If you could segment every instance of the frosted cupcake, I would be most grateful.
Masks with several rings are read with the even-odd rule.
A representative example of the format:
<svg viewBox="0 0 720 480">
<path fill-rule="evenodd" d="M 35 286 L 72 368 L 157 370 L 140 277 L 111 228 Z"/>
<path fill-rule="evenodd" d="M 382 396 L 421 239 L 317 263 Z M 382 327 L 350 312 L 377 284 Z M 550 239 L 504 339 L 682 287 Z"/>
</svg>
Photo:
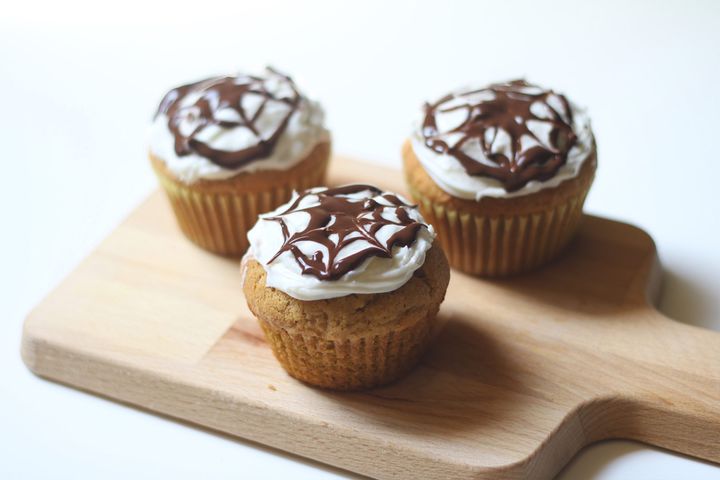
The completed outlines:
<svg viewBox="0 0 720 480">
<path fill-rule="evenodd" d="M 291 376 L 310 384 L 330 389 L 349 390 L 373 387 L 391 382 L 412 368 L 428 345 L 439 307 L 444 298 L 449 279 L 449 267 L 442 250 L 436 243 L 434 229 L 426 223 L 417 209 L 399 196 L 367 185 L 349 185 L 331 189 L 320 187 L 304 191 L 276 210 L 263 215 L 249 234 L 250 247 L 244 261 L 244 292 L 250 309 L 256 316 L 276 357 Z"/>
<path fill-rule="evenodd" d="M 293 191 L 324 183 L 330 152 L 330 135 L 324 124 L 324 113 L 320 105 L 302 95 L 290 77 L 269 68 L 260 75 L 239 74 L 234 76 L 215 77 L 172 89 L 162 100 L 150 130 L 150 158 L 154 169 L 167 194 L 181 229 L 189 239 L 206 250 L 227 256 L 240 256 L 247 248 L 247 233 L 256 221 L 258 214 L 271 210 L 289 199 Z"/>
<path fill-rule="evenodd" d="M 519 80 L 482 87 L 470 87 L 455 91 L 425 106 L 423 117 L 403 147 L 404 173 L 412 196 L 419 204 L 424 217 L 433 225 L 453 267 L 468 273 L 486 276 L 504 276 L 533 269 L 556 257 L 568 243 L 576 231 L 582 216 L 582 207 L 596 170 L 596 148 L 588 116 L 561 94 Z"/>
</svg>

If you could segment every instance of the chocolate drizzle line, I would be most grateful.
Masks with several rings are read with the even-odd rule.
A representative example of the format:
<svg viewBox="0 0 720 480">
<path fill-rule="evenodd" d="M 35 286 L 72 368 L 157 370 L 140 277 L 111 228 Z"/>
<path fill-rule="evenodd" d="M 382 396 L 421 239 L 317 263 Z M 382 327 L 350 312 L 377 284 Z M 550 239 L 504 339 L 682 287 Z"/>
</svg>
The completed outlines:
<svg viewBox="0 0 720 480">
<path fill-rule="evenodd" d="M 155 116 L 162 114 L 168 116 L 168 127 L 175 139 L 174 150 L 179 157 L 195 153 L 224 168 L 233 169 L 241 167 L 255 160 L 268 157 L 272 152 L 279 138 L 286 128 L 290 118 L 296 110 L 302 98 L 291 78 L 268 67 L 269 77 L 252 76 L 238 77 L 227 76 L 216 77 L 175 88 L 165 95 Z M 234 151 L 215 149 L 196 138 L 201 131 L 212 124 L 225 129 L 240 128 L 247 128 L 257 137 L 258 142 L 250 147 Z M 289 110 L 270 137 L 263 138 L 255 124 L 270 100 L 288 104 Z M 272 77 L 286 83 L 292 92 L 290 96 L 276 96 L 268 90 L 266 82 Z M 247 95 L 259 95 L 263 98 L 256 112 L 252 116 L 243 108 L 243 98 Z M 222 109 L 233 109 L 238 115 L 240 120 L 232 121 L 218 119 L 215 114 Z M 187 136 L 180 131 L 180 123 L 187 118 L 197 121 L 197 127 Z M 189 93 L 201 93 L 200 97 L 191 105 L 181 106 L 183 100 Z"/>
<path fill-rule="evenodd" d="M 414 242 L 420 228 L 426 225 L 412 219 L 408 213 L 408 208 L 416 208 L 407 204 L 391 193 L 384 193 L 375 186 L 355 184 L 314 192 L 308 190 L 299 195 L 287 209 L 276 216 L 264 218 L 267 220 L 279 222 L 284 236 L 284 243 L 277 253 L 268 261 L 269 265 L 284 252 L 290 251 L 304 274 L 310 274 L 321 280 L 335 280 L 356 268 L 366 259 L 372 256 L 391 258 L 393 246 L 408 246 Z M 298 212 L 309 213 L 310 219 L 306 228 L 291 235 L 283 216 Z M 339 253 L 350 244 L 361 240 L 367 242 L 367 246 L 354 253 L 338 259 Z M 389 224 L 402 227 L 384 242 L 377 238 L 378 231 Z M 375 197 L 380 195 L 387 205 L 370 198 L 362 200 L 353 200 L 346 196 L 367 191 Z M 319 247 L 310 256 L 303 253 L 297 245 L 302 242 L 313 242 Z M 317 200 L 312 207 L 300 208 L 301 203 L 307 196 L 316 196 Z M 388 220 L 381 215 L 389 210 L 396 215 L 397 221 Z M 322 245 L 327 249 L 328 258 L 325 257 Z"/>
<path fill-rule="evenodd" d="M 550 179 L 566 161 L 568 153 L 577 140 L 572 125 L 572 111 L 566 97 L 549 90 L 544 90 L 523 80 L 516 80 L 505 83 L 493 84 L 486 88 L 466 92 L 449 94 L 433 104 L 426 104 L 422 132 L 426 146 L 438 153 L 451 155 L 459 161 L 469 175 L 491 177 L 501 182 L 507 192 L 511 192 L 519 189 L 532 180 L 544 181 Z M 436 114 L 451 112 L 464 109 L 467 115 L 465 120 L 458 126 L 449 131 L 439 132 L 436 123 Z M 528 121 L 551 123 L 549 139 L 540 139 L 528 127 Z M 504 130 L 510 137 L 510 156 L 493 148 L 499 130 Z M 474 158 L 462 147 L 474 140 L 478 141 L 486 160 Z M 538 102 L 543 104 L 550 117 L 538 117 L 531 110 L 531 106 Z M 460 134 L 459 140 L 451 147 L 442 137 L 449 134 Z M 528 148 L 523 148 L 521 143 L 524 135 L 538 141 Z M 485 93 L 492 94 L 493 98 L 473 102 L 471 97 Z M 553 96 L 560 102 L 563 111 L 559 111 L 547 102 Z M 458 99 L 468 98 L 466 103 L 457 104 Z M 452 102 L 452 106 L 446 106 L 447 102 Z"/>
</svg>

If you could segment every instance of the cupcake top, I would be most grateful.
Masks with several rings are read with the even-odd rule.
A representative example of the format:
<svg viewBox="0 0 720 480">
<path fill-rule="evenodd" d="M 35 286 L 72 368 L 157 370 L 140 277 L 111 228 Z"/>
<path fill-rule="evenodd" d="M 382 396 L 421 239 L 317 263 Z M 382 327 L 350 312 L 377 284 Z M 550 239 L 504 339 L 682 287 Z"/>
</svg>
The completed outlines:
<svg viewBox="0 0 720 480">
<path fill-rule="evenodd" d="M 286 170 L 302 161 L 319 142 L 329 141 L 329 133 L 324 126 L 324 112 L 320 105 L 302 95 L 290 77 L 268 67 L 261 75 L 238 74 L 211 78 L 175 88 L 166 94 L 159 107 L 150 130 L 150 152 L 162 161 L 176 177 L 187 184 L 202 179 L 216 180 L 229 178 L 240 173 L 262 170 Z"/>
<path fill-rule="evenodd" d="M 250 247 L 246 258 L 253 259 L 260 263 L 266 271 L 266 286 L 273 287 L 299 300 L 314 300 L 334 298 L 354 294 L 382 293 L 395 290 L 405 284 L 424 263 L 426 252 L 431 248 L 435 235 L 433 228 L 425 222 L 417 208 L 398 195 L 383 191 L 371 185 L 349 185 L 335 188 L 318 187 L 294 194 L 290 201 L 271 212 L 261 215 L 257 223 L 248 233 Z"/>
<path fill-rule="evenodd" d="M 562 181 L 577 176 L 583 163 L 590 157 L 594 149 L 594 141 L 589 120 L 585 112 L 570 102 L 565 96 L 529 83 L 523 79 L 482 87 L 469 87 L 457 90 L 424 107 L 424 117 L 411 136 L 413 150 L 423 167 L 439 187 L 458 198 L 479 200 L 484 197 L 516 197 L 559 185 Z"/>
</svg>

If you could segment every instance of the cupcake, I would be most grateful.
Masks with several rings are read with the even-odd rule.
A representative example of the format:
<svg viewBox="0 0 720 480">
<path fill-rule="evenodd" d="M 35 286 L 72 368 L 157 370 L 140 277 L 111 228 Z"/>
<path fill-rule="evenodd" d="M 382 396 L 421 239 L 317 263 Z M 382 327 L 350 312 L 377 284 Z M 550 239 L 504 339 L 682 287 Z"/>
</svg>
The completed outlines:
<svg viewBox="0 0 720 480">
<path fill-rule="evenodd" d="M 249 308 L 257 318 L 276 357 L 290 375 L 311 385 L 338 390 L 353 390 L 373 387 L 391 382 L 411 369 L 428 345 L 449 280 L 449 267 L 442 249 L 436 242 L 434 228 L 426 223 L 417 208 L 399 196 L 368 185 L 349 185 L 336 188 L 317 187 L 294 195 L 290 201 L 273 211 L 261 216 L 248 235 L 250 246 L 243 262 L 245 294 Z"/>
<path fill-rule="evenodd" d="M 319 104 L 302 95 L 291 78 L 268 67 L 263 74 L 214 77 L 173 89 L 163 98 L 150 129 L 150 161 L 169 199 L 181 230 L 192 242 L 209 251 L 226 256 L 241 256 L 247 248 L 247 233 L 261 213 L 270 210 L 287 201 L 294 190 L 301 190 L 324 182 L 330 151 L 330 136 L 324 125 L 324 112 Z"/>
<path fill-rule="evenodd" d="M 560 94 L 520 80 L 508 82 L 457 90 L 424 107 L 424 116 L 403 146 L 404 175 L 411 195 L 419 204 L 422 214 L 436 229 L 451 266 L 467 273 L 490 277 L 511 275 L 538 267 L 557 256 L 572 238 L 582 218 L 582 207 L 596 170 L 596 147 L 587 114 Z"/>
</svg>

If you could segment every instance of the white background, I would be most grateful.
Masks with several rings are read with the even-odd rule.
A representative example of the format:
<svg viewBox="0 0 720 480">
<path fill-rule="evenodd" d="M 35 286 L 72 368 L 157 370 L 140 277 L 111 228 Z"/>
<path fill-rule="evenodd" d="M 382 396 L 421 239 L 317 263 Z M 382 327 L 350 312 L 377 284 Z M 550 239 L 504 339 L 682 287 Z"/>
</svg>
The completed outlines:
<svg viewBox="0 0 720 480">
<path fill-rule="evenodd" d="M 661 311 L 679 320 L 720 330 L 720 181 L 720 2 L 537 2 L 533 1 L 449 2 L 337 2 L 263 1 L 218 3 L 198 0 L 159 4 L 124 1 L 122 9 L 99 2 L 13 2 L 0 6 L 0 171 L 2 319 L 0 326 L 0 478 L 344 478 L 347 474 L 277 452 L 194 428 L 38 379 L 23 367 L 18 354 L 22 317 L 85 256 L 156 185 L 145 157 L 145 127 L 165 90 L 183 81 L 268 63 L 292 73 L 301 86 L 325 103 L 337 151 L 399 166 L 399 147 L 422 102 L 467 81 L 490 81 L 519 76 L 559 89 L 590 110 L 599 146 L 600 168 L 586 207 L 590 212 L 632 222 L 648 230 L 656 239 L 666 271 Z M 719 467 L 627 442 L 607 442 L 584 450 L 559 478 L 630 479 L 720 478 Z"/>
</svg>

